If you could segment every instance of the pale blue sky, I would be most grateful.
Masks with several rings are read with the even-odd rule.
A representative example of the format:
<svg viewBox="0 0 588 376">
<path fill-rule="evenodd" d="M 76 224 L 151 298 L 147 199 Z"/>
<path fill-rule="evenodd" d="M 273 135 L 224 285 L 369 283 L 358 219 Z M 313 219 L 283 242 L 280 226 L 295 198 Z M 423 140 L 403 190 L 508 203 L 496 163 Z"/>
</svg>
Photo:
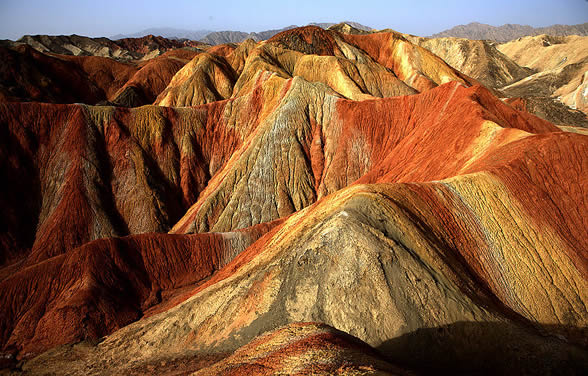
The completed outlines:
<svg viewBox="0 0 588 376">
<path fill-rule="evenodd" d="M 425 36 L 458 25 L 475 21 L 499 26 L 506 23 L 528 24 L 535 27 L 556 24 L 575 24 L 588 22 L 588 0 L 582 0 L 481 0 L 412 1 L 376 0 L 340 0 L 336 1 L 308 0 L 289 1 L 272 0 L 229 1 L 225 0 L 193 1 L 186 0 L 174 1 L 160 0 L 156 1 L 104 0 L 87 1 L 77 0 L 0 0 L 0 39 L 16 39 L 25 34 L 76 34 L 92 36 L 109 36 L 120 33 L 130 33 L 153 27 L 170 27 L 197 30 L 203 29 L 220 30 L 259 31 L 295 24 L 302 25 L 312 22 L 338 22 L 344 20 L 355 21 L 376 28 L 392 28 L 402 32 Z"/>
</svg>

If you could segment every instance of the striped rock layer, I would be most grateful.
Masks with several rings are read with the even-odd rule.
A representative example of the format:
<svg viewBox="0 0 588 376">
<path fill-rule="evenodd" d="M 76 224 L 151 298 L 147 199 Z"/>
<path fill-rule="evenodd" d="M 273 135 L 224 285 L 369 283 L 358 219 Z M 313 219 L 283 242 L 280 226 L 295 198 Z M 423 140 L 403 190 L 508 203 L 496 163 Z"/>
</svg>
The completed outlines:
<svg viewBox="0 0 588 376">
<path fill-rule="evenodd" d="M 309 27 L 285 31 L 264 42 L 222 46 L 198 54 L 151 94 L 158 105 L 130 108 L 76 104 L 10 103 L 0 104 L 0 175 L 5 182 L 0 199 L 3 215 L 0 236 L 0 343 L 5 358 L 32 359 L 22 366 L 22 372 L 64 374 L 183 374 L 403 374 L 410 371 L 495 374 L 582 373 L 587 363 L 588 245 L 588 135 L 567 131 L 506 103 L 428 51 L 396 33 L 346 34 Z M 146 64 L 122 92 L 151 86 L 160 76 Z"/>
</svg>

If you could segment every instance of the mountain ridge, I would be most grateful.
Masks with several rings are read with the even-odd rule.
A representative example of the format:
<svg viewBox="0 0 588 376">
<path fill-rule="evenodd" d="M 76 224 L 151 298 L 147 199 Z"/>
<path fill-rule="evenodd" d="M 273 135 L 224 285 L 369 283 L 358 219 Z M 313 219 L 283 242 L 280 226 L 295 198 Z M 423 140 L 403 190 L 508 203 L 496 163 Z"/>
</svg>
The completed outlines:
<svg viewBox="0 0 588 376">
<path fill-rule="evenodd" d="M 446 30 L 434 34 L 429 38 L 451 37 L 455 37 L 479 40 L 494 40 L 498 42 L 505 42 L 526 36 L 532 36 L 544 34 L 555 36 L 560 36 L 577 35 L 584 36 L 588 35 L 588 23 L 572 25 L 565 25 L 557 24 L 544 27 L 533 27 L 528 25 L 512 24 L 505 24 L 501 26 L 495 26 L 476 22 L 472 22 L 464 25 L 458 25 Z"/>
<path fill-rule="evenodd" d="M 170 39 L 181 39 L 198 40 L 202 38 L 208 34 L 213 32 L 213 30 L 195 30 L 183 29 L 168 27 L 156 27 L 152 28 L 148 28 L 138 32 L 130 33 L 119 33 L 108 38 L 114 40 L 129 38 L 140 38 L 144 36 L 151 35 L 156 35 L 164 37 Z"/>
<path fill-rule="evenodd" d="M 301 27 L 296 25 L 290 25 L 283 28 L 267 30 L 258 32 L 250 32 L 250 33 L 239 31 L 223 31 L 213 32 L 201 39 L 201 41 L 212 45 L 214 45 L 229 43 L 240 43 L 247 39 L 252 39 L 256 41 L 266 40 L 282 32 Z M 372 30 L 372 28 L 353 21 L 343 21 L 339 23 L 331 23 L 327 22 L 321 23 L 310 23 L 306 26 L 316 26 L 325 29 L 338 24 L 347 24 L 357 29 L 366 31 Z"/>
<path fill-rule="evenodd" d="M 150 34 L 157 35 L 170 39 L 187 39 L 204 42 L 213 45 L 229 43 L 239 43 L 247 39 L 252 39 L 256 41 L 265 40 L 281 32 L 299 27 L 298 25 L 290 25 L 276 29 L 271 29 L 254 32 L 248 32 L 237 30 L 222 30 L 218 31 L 204 30 L 193 30 L 169 28 L 149 28 L 139 32 L 128 34 L 118 34 L 108 38 L 114 41 L 126 38 L 139 38 Z M 347 24 L 357 29 L 367 31 L 372 30 L 372 28 L 353 21 L 342 21 L 341 24 Z M 326 29 L 338 23 L 324 22 L 320 23 L 312 22 L 307 26 L 317 26 Z"/>
<path fill-rule="evenodd" d="M 0 46 L 0 179 L 8 183 L 0 188 L 0 307 L 0 365 L 15 375 L 219 374 L 377 375 L 388 374 L 584 374 L 588 361 L 588 231 L 586 227 L 588 135 L 555 125 L 528 112 L 532 104 L 518 98 L 505 98 L 499 89 L 537 70 L 557 74 L 563 54 L 574 67 L 585 58 L 583 37 L 526 38 L 499 51 L 494 42 L 447 38 L 431 40 L 389 30 L 365 32 L 343 23 L 325 29 L 315 25 L 285 30 L 265 40 L 162 51 L 170 40 L 133 39 L 120 42 L 143 57 L 122 62 L 110 57 L 42 53 L 23 43 Z M 584 91 L 576 75 L 571 82 L 559 79 L 574 98 Z M 532 96 L 533 88 L 517 85 L 517 91 Z M 53 47 L 68 47 L 66 39 Z"/>
</svg>

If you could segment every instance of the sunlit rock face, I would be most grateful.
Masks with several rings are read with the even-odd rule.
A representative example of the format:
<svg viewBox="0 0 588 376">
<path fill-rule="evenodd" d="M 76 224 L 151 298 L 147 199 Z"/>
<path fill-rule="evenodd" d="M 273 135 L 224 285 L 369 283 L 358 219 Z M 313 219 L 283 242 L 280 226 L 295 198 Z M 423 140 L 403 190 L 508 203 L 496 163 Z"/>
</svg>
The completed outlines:
<svg viewBox="0 0 588 376">
<path fill-rule="evenodd" d="M 328 31 L 313 26 L 285 31 L 266 41 L 216 46 L 203 51 L 176 49 L 139 63 L 92 56 L 59 58 L 21 47 L 6 47 L 5 53 L 34 67 L 51 66 L 61 75 L 66 67 L 86 67 L 72 72 L 82 83 L 94 76 L 87 64 L 93 57 L 100 68 L 120 74 L 114 86 L 102 85 L 52 101 L 64 92 L 50 86 L 34 91 L 41 80 L 35 71 L 20 81 L 37 102 L 4 96 L 0 108 L 0 176 L 2 180 L 0 247 L 0 335 L 3 359 L 26 360 L 21 369 L 32 374 L 386 374 L 445 373 L 512 374 L 579 373 L 587 363 L 588 243 L 588 137 L 580 131 L 568 132 L 525 111 L 524 99 L 501 100 L 486 80 L 515 80 L 522 71 L 510 63 L 488 75 L 480 73 L 497 61 L 511 61 L 480 43 L 468 45 L 474 51 L 488 51 L 487 64 L 461 65 L 433 53 L 453 55 L 452 39 L 426 40 L 389 31 L 359 32 L 340 24 Z"/>
</svg>

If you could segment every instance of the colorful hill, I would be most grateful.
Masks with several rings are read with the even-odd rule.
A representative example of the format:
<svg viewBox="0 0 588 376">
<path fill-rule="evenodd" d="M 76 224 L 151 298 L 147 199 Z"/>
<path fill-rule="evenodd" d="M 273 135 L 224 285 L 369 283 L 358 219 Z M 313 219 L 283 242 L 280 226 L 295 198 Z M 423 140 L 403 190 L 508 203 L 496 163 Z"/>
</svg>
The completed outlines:
<svg viewBox="0 0 588 376">
<path fill-rule="evenodd" d="M 588 36 L 578 36 L 556 37 L 541 35 L 539 36 L 521 38 L 499 46 L 500 51 L 510 57 L 520 65 L 534 69 L 537 73 L 503 88 L 504 92 L 511 95 L 516 95 L 532 93 L 536 96 L 549 96 L 559 98 L 561 102 L 572 108 L 588 113 L 588 74 Z"/>
<path fill-rule="evenodd" d="M 526 71 L 489 44 L 452 40 L 426 40 L 389 31 L 360 33 L 340 25 L 329 30 L 313 26 L 284 31 L 265 41 L 215 46 L 205 52 L 176 49 L 149 60 L 122 63 L 98 56 L 47 55 L 22 46 L 4 49 L 11 60 L 26 57 L 32 73 L 20 76 L 21 87 L 35 88 L 41 80 L 37 71 L 53 66 L 55 81 L 71 67 L 71 76 L 94 83 L 97 94 L 67 92 L 74 104 L 26 103 L 15 97 L 0 104 L 0 178 L 5 181 L 0 194 L 0 307 L 0 357 L 15 374 L 197 374 L 344 374 L 582 374 L 588 369 L 588 215 L 588 135 L 553 124 L 529 113 L 526 99 L 500 99 L 495 87 L 484 88 L 479 82 L 507 82 Z M 450 63 L 433 53 L 449 56 L 466 47 L 481 59 L 460 66 L 464 53 Z M 110 68 L 121 79 L 106 81 L 97 66 Z M 36 101 L 49 101 L 56 89 L 47 86 Z"/>
</svg>

